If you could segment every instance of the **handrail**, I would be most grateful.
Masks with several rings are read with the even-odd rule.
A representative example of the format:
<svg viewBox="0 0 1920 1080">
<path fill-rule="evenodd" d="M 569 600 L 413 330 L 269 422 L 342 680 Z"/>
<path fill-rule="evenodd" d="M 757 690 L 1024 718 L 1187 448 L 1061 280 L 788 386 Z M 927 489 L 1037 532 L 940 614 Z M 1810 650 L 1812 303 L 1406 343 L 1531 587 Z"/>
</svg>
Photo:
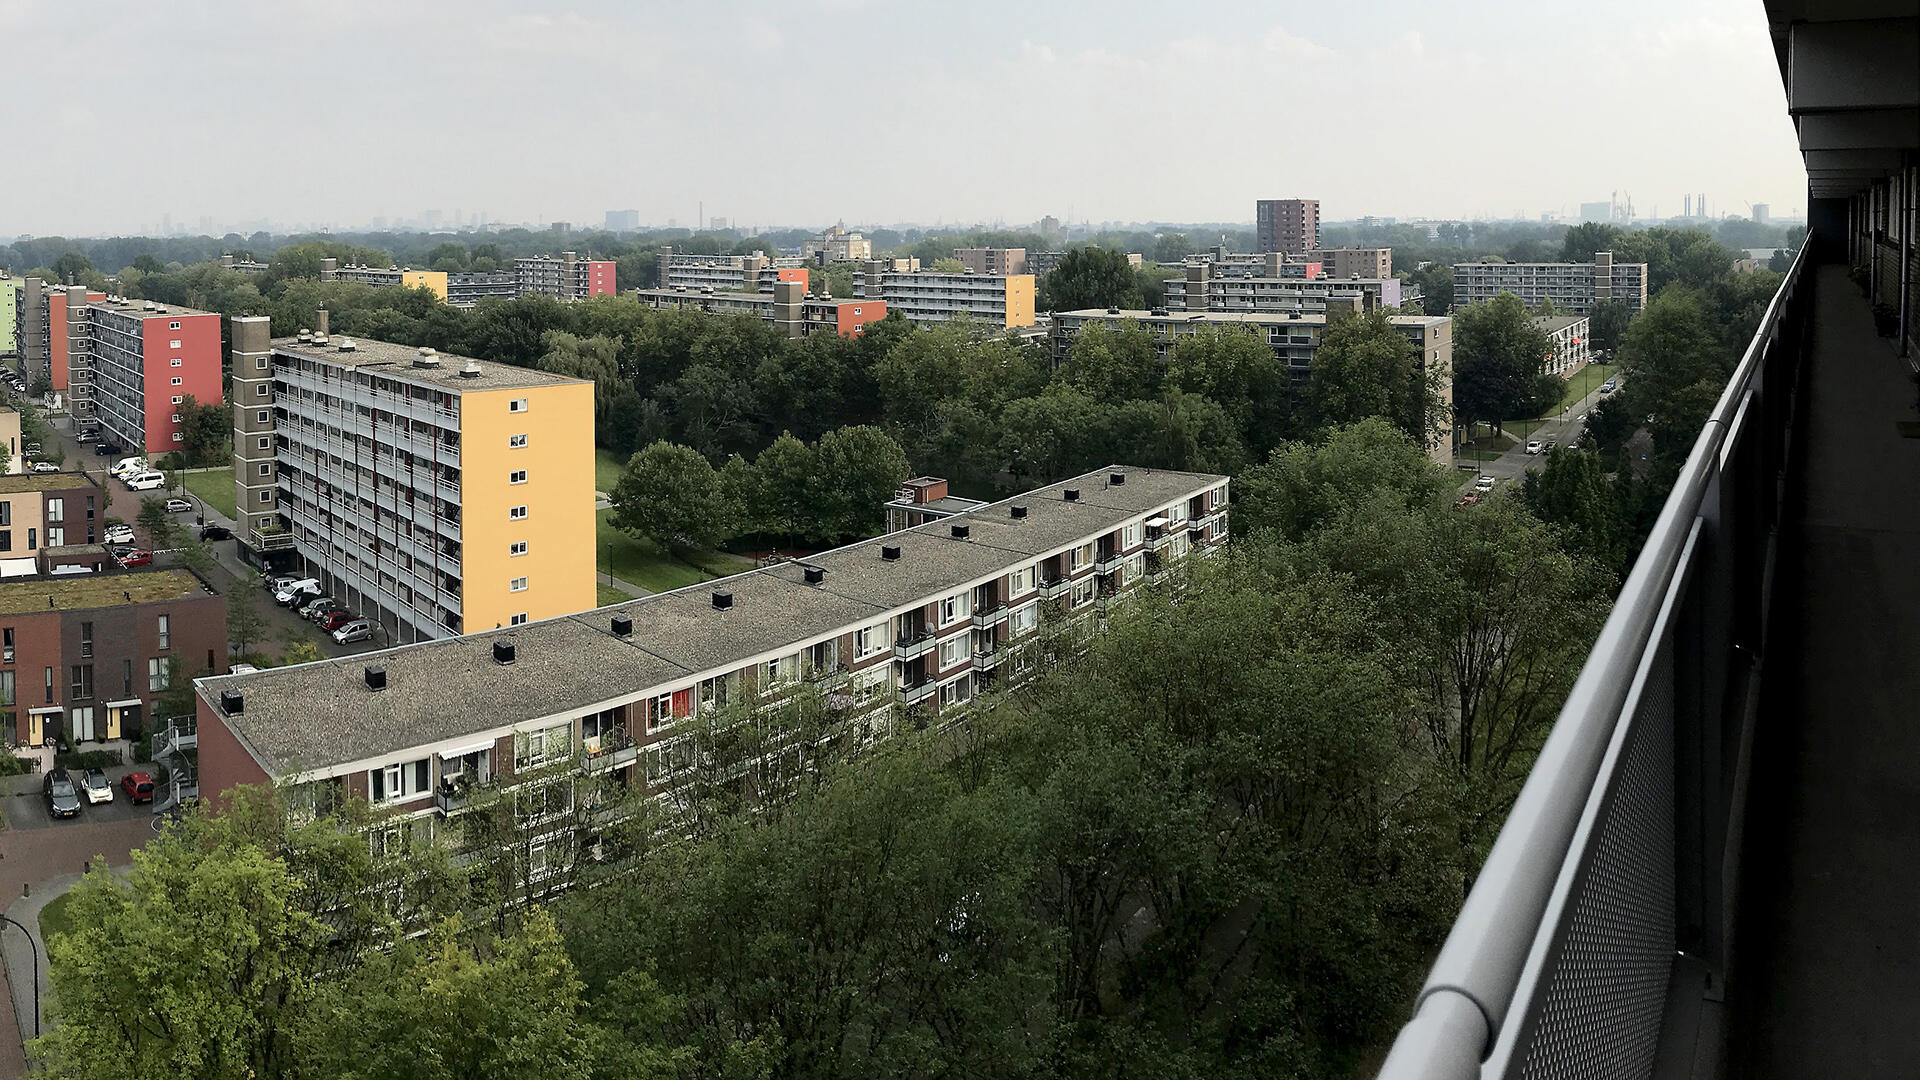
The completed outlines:
<svg viewBox="0 0 1920 1080">
<path fill-rule="evenodd" d="M 1404 1026 L 1379 1074 L 1382 1079 L 1475 1077 L 1500 1033 L 1616 726 L 1620 723 L 1636 674 L 1652 642 L 1653 629 L 1674 582 L 1690 532 L 1701 512 L 1734 419 L 1750 393 L 1792 294 L 1801 286 L 1809 245 L 1803 245 L 1767 308 L 1752 340 L 1695 442 L 1662 509 L 1423 986 L 1412 1019 Z"/>
</svg>

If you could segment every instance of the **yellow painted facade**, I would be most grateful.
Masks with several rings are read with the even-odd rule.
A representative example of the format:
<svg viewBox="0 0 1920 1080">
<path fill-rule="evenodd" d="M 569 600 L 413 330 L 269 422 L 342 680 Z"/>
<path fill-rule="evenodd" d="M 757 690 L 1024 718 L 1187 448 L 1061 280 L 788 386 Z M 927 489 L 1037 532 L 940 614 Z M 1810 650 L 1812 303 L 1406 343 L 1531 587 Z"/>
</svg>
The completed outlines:
<svg viewBox="0 0 1920 1080">
<path fill-rule="evenodd" d="M 434 292 L 438 299 L 445 303 L 448 295 L 448 276 L 446 272 L 434 271 L 404 271 L 401 275 L 401 286 L 412 288 L 424 287 Z"/>
<path fill-rule="evenodd" d="M 525 614 L 529 622 L 586 610 L 597 606 L 593 451 L 594 387 L 590 381 L 461 393 L 461 465 L 462 619 L 465 633 L 512 625 L 514 615 Z M 512 583 L 523 576 L 528 583 L 523 591 L 513 591 Z M 512 544 L 525 542 L 526 554 L 512 555 Z M 513 483 L 512 474 L 524 469 L 526 482 Z M 513 411 L 512 402 L 525 399 L 525 411 Z M 517 506 L 527 507 L 525 518 L 512 517 Z"/>
<path fill-rule="evenodd" d="M 1035 325 L 1035 281 L 1032 274 L 1006 276 L 1006 327 L 1029 327 Z"/>
</svg>

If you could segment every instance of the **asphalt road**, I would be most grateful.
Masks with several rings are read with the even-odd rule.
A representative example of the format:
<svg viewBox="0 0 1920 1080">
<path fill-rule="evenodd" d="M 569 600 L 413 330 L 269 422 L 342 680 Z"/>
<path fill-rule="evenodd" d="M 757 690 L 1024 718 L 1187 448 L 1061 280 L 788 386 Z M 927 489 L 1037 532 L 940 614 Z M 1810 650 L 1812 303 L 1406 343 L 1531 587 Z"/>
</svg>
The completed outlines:
<svg viewBox="0 0 1920 1080">
<path fill-rule="evenodd" d="M 1499 484 L 1517 482 L 1529 467 L 1544 467 L 1543 455 L 1529 455 L 1524 451 L 1527 440 L 1555 441 L 1560 445 L 1568 445 L 1578 440 L 1583 432 L 1585 415 L 1603 399 L 1604 395 L 1597 388 L 1566 410 L 1564 418 L 1545 422 L 1494 461 L 1480 463 L 1479 474 L 1494 477 Z"/>
</svg>

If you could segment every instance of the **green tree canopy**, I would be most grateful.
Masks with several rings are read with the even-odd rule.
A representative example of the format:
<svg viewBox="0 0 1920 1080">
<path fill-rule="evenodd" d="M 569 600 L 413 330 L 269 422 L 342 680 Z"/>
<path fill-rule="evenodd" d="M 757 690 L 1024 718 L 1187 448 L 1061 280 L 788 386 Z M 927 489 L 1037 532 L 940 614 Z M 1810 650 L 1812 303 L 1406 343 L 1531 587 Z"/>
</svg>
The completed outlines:
<svg viewBox="0 0 1920 1080">
<path fill-rule="evenodd" d="M 732 532 L 738 509 L 726 501 L 714 469 L 695 449 L 665 442 L 657 442 L 636 453 L 626 465 L 613 494 L 612 525 L 633 536 L 646 538 L 675 551 L 712 548 Z"/>
<path fill-rule="evenodd" d="M 1321 344 L 1313 356 L 1309 387 L 1315 419 L 1321 424 L 1349 424 L 1374 416 L 1385 418 L 1423 444 L 1437 437 L 1449 418 L 1439 390 L 1447 373 L 1429 369 L 1420 349 L 1393 325 L 1387 312 L 1377 309 L 1335 318 L 1324 328 Z"/>
<path fill-rule="evenodd" d="M 1044 277 L 1045 305 L 1049 310 L 1058 311 L 1115 307 L 1134 309 L 1141 307 L 1141 298 L 1134 270 L 1124 252 L 1096 247 L 1079 247 L 1068 251 L 1057 265 Z"/>
<path fill-rule="evenodd" d="M 1486 421 L 1498 426 L 1506 421 L 1534 417 L 1558 400 L 1563 381 L 1544 372 L 1554 348 L 1548 333 L 1533 322 L 1533 316 L 1513 293 L 1502 293 L 1491 300 L 1471 305 L 1455 313 L 1453 324 L 1453 408 L 1462 424 Z"/>
</svg>

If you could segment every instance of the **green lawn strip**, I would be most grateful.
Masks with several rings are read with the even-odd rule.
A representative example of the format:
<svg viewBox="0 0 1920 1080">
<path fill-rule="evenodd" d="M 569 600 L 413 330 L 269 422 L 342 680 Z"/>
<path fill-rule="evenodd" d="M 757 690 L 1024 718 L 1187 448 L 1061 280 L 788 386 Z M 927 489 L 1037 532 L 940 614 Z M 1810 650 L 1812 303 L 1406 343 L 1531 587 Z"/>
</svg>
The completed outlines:
<svg viewBox="0 0 1920 1080">
<path fill-rule="evenodd" d="M 604 584 L 597 584 L 597 605 L 603 607 L 623 603 L 633 598 L 627 593 L 617 588 Z"/>
<path fill-rule="evenodd" d="M 1614 375 L 1618 365 L 1604 364 L 1589 364 L 1569 378 L 1560 403 L 1550 415 L 1538 418 L 1543 420 L 1558 419 L 1563 409 L 1568 409 Z"/>
<path fill-rule="evenodd" d="M 185 474 L 185 485 L 188 491 L 228 518 L 233 519 L 236 515 L 235 499 L 236 495 L 235 481 L 231 469 L 203 472 L 190 472 Z"/>
<path fill-rule="evenodd" d="M 695 552 L 684 560 L 662 550 L 650 542 L 638 540 L 614 528 L 610 523 L 611 509 L 596 512 L 596 560 L 600 570 L 652 592 L 662 592 L 695 584 L 752 567 L 752 561 L 718 552 Z"/>
<path fill-rule="evenodd" d="M 625 463 L 610 451 L 603 448 L 596 448 L 594 457 L 595 471 L 595 486 L 597 490 L 611 493 L 617 484 Z"/>
<path fill-rule="evenodd" d="M 39 916 L 39 928 L 42 941 L 50 942 L 54 936 L 64 934 L 71 930 L 71 923 L 67 909 L 73 893 L 67 892 L 49 902 L 42 910 Z"/>
</svg>

